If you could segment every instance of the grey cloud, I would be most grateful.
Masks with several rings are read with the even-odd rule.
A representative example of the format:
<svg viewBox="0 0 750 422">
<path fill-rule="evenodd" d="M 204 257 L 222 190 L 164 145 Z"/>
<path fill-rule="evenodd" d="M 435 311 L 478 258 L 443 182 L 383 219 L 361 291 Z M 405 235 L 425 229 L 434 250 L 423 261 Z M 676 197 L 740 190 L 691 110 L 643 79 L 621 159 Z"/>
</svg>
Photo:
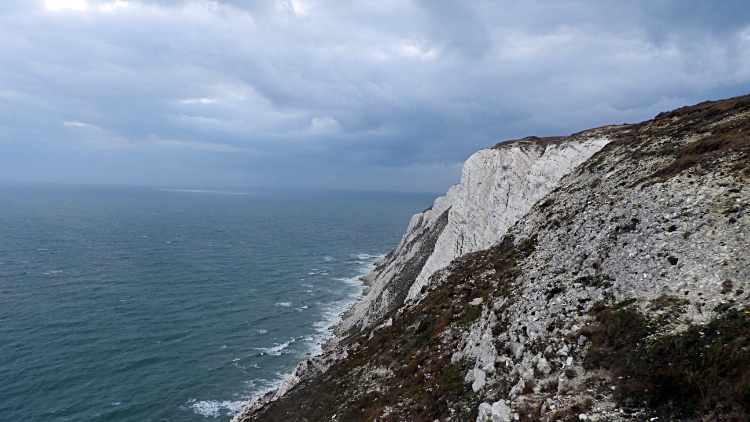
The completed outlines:
<svg viewBox="0 0 750 422">
<path fill-rule="evenodd" d="M 306 185 L 387 189 L 406 185 L 393 182 L 396 176 L 419 178 L 419 190 L 432 178 L 435 192 L 446 189 L 447 178 L 432 177 L 437 173 L 458 177 L 457 165 L 478 149 L 503 140 L 531 135 L 563 135 L 599 125 L 644 120 L 663 110 L 708 99 L 740 95 L 750 91 L 750 12 L 737 1 L 710 8 L 697 1 L 682 2 L 506 1 L 297 1 L 141 1 L 131 7 L 105 11 L 94 8 L 85 12 L 45 10 L 44 4 L 10 1 L 0 6 L 0 138 L 0 180 L 31 180 L 104 181 L 113 183 Z M 92 8 L 113 2 L 88 0 Z"/>
<path fill-rule="evenodd" d="M 430 33 L 433 38 L 445 44 L 449 50 L 453 50 L 470 58 L 479 58 L 490 48 L 490 43 L 485 22 L 481 21 L 476 14 L 473 4 L 456 0 L 420 0 L 419 4 L 427 13 L 427 18 L 429 22 Z"/>
</svg>

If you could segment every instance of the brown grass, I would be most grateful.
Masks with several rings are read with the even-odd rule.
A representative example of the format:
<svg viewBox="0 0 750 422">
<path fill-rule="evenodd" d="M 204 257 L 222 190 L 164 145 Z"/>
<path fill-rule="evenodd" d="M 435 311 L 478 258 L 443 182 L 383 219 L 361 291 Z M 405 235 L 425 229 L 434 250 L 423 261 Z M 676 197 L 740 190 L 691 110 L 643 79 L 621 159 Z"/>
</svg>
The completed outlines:
<svg viewBox="0 0 750 422">
<path fill-rule="evenodd" d="M 750 417 L 750 327 L 750 314 L 732 308 L 705 326 L 692 326 L 683 334 L 652 337 L 659 327 L 654 321 L 649 321 L 629 306 L 598 307 L 594 313 L 597 323 L 583 329 L 592 340 L 584 365 L 590 369 L 601 368 L 610 370 L 613 375 L 612 381 L 617 387 L 615 396 L 620 405 L 630 409 L 646 408 L 662 418 L 676 420 L 709 419 L 727 421 L 747 421 Z"/>
<path fill-rule="evenodd" d="M 535 384 L 534 380 L 527 380 L 524 382 L 524 386 L 521 393 L 522 395 L 529 394 L 533 393 L 534 391 Z"/>
<path fill-rule="evenodd" d="M 602 171 L 604 159 L 611 151 L 626 146 L 630 160 L 638 161 L 655 157 L 662 157 L 667 159 L 665 164 L 658 168 L 649 176 L 635 184 L 651 184 L 658 181 L 663 181 L 688 170 L 707 171 L 720 163 L 722 158 L 734 154 L 736 162 L 732 168 L 738 174 L 750 175 L 750 168 L 747 164 L 750 153 L 750 116 L 745 116 L 719 124 L 722 121 L 750 111 L 750 95 L 718 101 L 707 102 L 659 114 L 653 120 L 620 128 L 605 129 L 614 140 L 584 165 L 587 169 Z M 703 137 L 686 145 L 678 142 L 696 135 Z"/>
</svg>

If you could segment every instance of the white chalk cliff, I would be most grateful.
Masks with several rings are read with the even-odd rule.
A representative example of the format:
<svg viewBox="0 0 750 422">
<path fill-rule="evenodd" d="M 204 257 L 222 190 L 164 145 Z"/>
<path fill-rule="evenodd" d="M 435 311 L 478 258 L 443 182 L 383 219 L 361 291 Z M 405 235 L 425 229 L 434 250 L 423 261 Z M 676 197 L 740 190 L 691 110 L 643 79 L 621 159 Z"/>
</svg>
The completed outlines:
<svg viewBox="0 0 750 422">
<path fill-rule="evenodd" d="M 562 178 L 609 143 L 609 138 L 590 131 L 580 135 L 559 139 L 527 138 L 523 140 L 506 142 L 478 151 L 469 158 L 463 168 L 461 182 L 451 188 L 445 196 L 437 199 L 431 208 L 412 217 L 409 226 L 397 248 L 377 264 L 376 269 L 363 279 L 368 286 L 363 298 L 346 313 L 334 332 L 341 336 L 369 327 L 387 313 L 407 301 L 412 302 L 418 300 L 420 291 L 429 281 L 430 276 L 458 257 L 468 253 L 485 249 L 498 242 L 511 226 L 527 214 L 534 204 L 555 188 Z"/>
<path fill-rule="evenodd" d="M 493 147 L 480 150 L 469 158 L 463 167 L 461 182 L 450 189 L 445 196 L 437 198 L 432 207 L 413 216 L 397 248 L 376 264 L 376 268 L 363 278 L 366 287 L 363 297 L 342 316 L 342 321 L 333 329 L 336 336 L 325 345 L 326 352 L 322 355 L 306 359 L 284 381 L 278 390 L 255 398 L 232 420 L 239 421 L 271 401 L 277 400 L 299 383 L 325 372 L 332 364 L 347 355 L 346 351 L 336 348 L 337 344 L 346 337 L 374 325 L 388 313 L 404 304 L 418 302 L 422 288 L 428 284 L 431 276 L 457 258 L 465 254 L 485 249 L 500 241 L 510 227 L 526 215 L 536 203 L 554 189 L 562 178 L 609 143 L 610 139 L 594 130 L 577 136 L 541 139 L 535 137 L 501 143 Z"/>
</svg>

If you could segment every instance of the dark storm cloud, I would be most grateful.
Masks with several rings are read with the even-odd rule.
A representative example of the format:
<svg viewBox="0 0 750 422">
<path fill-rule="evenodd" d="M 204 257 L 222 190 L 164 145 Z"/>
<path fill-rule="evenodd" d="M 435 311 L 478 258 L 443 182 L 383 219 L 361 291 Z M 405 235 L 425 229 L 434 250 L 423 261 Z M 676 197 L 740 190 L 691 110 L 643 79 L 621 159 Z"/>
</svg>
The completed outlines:
<svg viewBox="0 0 750 422">
<path fill-rule="evenodd" d="M 404 1 L 370 0 L 329 2 L 305 0 L 215 1 L 159 0 L 41 0 L 36 2 L 8 0 L 0 4 L 0 180 L 199 185 L 218 184 L 440 190 L 457 181 L 461 162 L 478 149 L 506 139 L 528 136 L 566 134 L 600 125 L 644 120 L 663 110 L 701 101 L 750 92 L 750 8 L 736 0 L 712 4 L 697 0 L 629 1 Z"/>
</svg>

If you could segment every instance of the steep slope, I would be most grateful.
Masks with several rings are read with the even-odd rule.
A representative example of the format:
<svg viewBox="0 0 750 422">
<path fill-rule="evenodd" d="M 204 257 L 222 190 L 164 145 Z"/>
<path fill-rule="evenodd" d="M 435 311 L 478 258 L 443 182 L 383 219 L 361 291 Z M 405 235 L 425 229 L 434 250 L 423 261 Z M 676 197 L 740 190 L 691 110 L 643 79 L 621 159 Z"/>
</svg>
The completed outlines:
<svg viewBox="0 0 750 422">
<path fill-rule="evenodd" d="M 500 216 L 511 227 L 493 243 L 485 244 L 477 234 L 468 249 L 453 245 L 458 254 L 474 247 L 486 248 L 460 256 L 410 290 L 407 301 L 343 339 L 327 353 L 302 364 L 309 369 L 287 386 L 284 394 L 259 400 L 236 417 L 236 421 L 390 421 L 629 420 L 748 420 L 750 416 L 750 162 L 750 96 L 682 108 L 640 124 L 602 128 L 572 136 L 568 139 L 607 139 L 607 146 L 557 180 L 537 201 L 529 194 L 529 209 L 514 208 L 493 193 L 465 196 L 477 200 L 474 210 L 456 215 L 480 215 L 476 220 L 496 218 L 492 210 L 520 209 L 518 217 Z M 431 253 L 440 250 L 442 237 L 462 231 L 451 228 L 451 207 L 431 209 L 448 217 Z M 528 140 L 510 148 L 546 149 L 562 141 Z M 494 232 L 502 224 L 483 221 L 471 233 Z M 496 167 L 491 172 L 514 174 L 512 168 Z M 478 180 L 513 179 L 495 174 Z"/>
<path fill-rule="evenodd" d="M 605 131 L 595 130 L 574 137 L 541 139 L 533 137 L 518 141 L 502 143 L 475 153 L 467 161 L 463 168 L 461 182 L 451 188 L 445 196 L 437 199 L 431 208 L 413 217 L 399 246 L 377 265 L 376 269 L 363 279 L 368 286 L 363 298 L 346 313 L 335 331 L 337 335 L 342 336 L 370 327 L 385 314 L 401 305 L 406 300 L 414 298 L 433 273 L 447 265 L 458 256 L 486 248 L 499 241 L 511 225 L 524 216 L 536 202 L 556 186 L 560 179 L 599 150 L 610 141 Z"/>
</svg>

